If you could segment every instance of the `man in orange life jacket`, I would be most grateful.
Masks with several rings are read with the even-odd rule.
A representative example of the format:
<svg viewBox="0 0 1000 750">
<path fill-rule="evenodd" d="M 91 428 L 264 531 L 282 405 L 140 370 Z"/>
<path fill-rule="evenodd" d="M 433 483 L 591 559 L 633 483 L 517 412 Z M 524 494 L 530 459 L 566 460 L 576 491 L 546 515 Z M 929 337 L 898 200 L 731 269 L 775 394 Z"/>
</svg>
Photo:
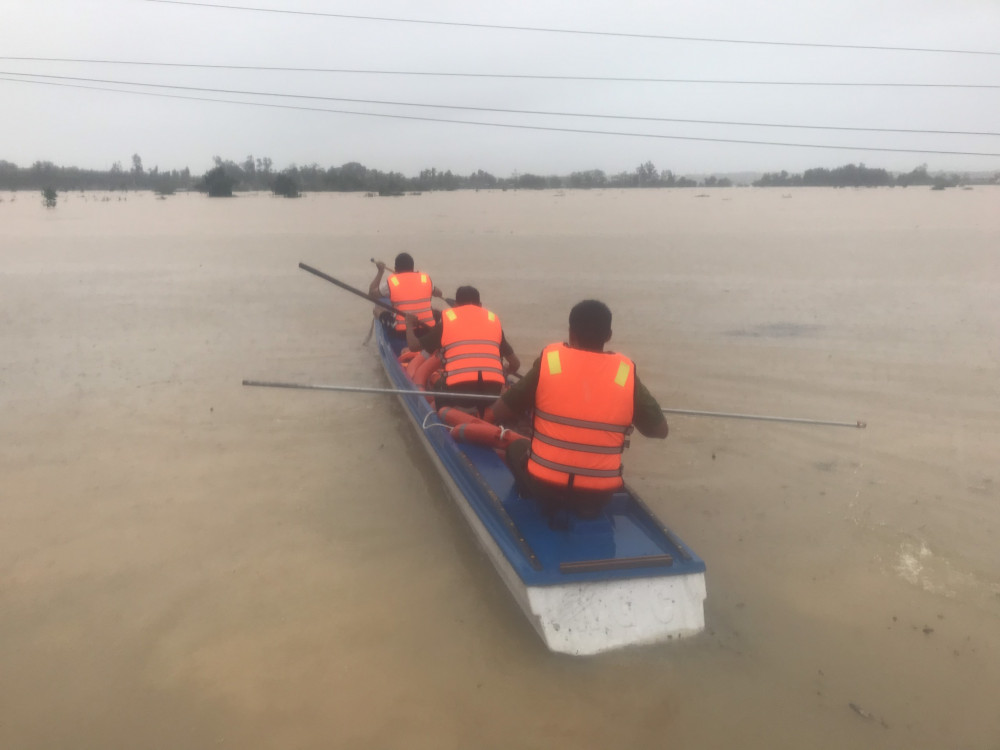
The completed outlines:
<svg viewBox="0 0 1000 750">
<path fill-rule="evenodd" d="M 407 346 L 413 351 L 439 352 L 443 365 L 443 375 L 435 388 L 446 394 L 472 393 L 498 395 L 506 382 L 503 359 L 507 360 L 507 372 L 516 372 L 520 367 L 520 361 L 504 335 L 499 317 L 482 306 L 479 291 L 470 285 L 457 288 L 454 307 L 444 310 L 440 324 L 419 337 L 414 329 L 417 319 L 413 314 L 405 316 Z M 435 398 L 436 407 L 448 406 L 485 407 L 488 402 L 442 395 Z"/>
<path fill-rule="evenodd" d="M 583 516 L 597 516 L 615 491 L 623 486 L 621 458 L 633 426 L 647 437 L 667 438 L 668 426 L 659 404 L 640 382 L 633 362 L 623 355 L 603 350 L 611 335 L 611 310 L 600 301 L 584 300 L 572 309 L 569 320 L 569 342 L 547 345 L 530 371 L 491 406 L 495 422 L 510 422 L 533 407 L 533 438 L 514 442 L 507 448 L 507 461 L 522 492 L 537 498 L 550 518 L 555 511 L 572 509 Z"/>
<path fill-rule="evenodd" d="M 392 305 L 404 315 L 394 315 L 388 313 L 381 319 L 399 336 L 405 335 L 405 323 L 404 314 L 412 314 L 416 316 L 422 329 L 429 329 L 434 327 L 436 323 L 435 312 L 431 306 L 432 297 L 443 297 L 442 293 L 433 283 L 427 274 L 414 271 L 414 262 L 412 256 L 404 252 L 397 255 L 394 262 L 395 271 L 383 282 L 383 275 L 387 266 L 382 261 L 377 262 L 378 270 L 369 288 L 369 296 L 376 300 L 388 297 Z"/>
</svg>

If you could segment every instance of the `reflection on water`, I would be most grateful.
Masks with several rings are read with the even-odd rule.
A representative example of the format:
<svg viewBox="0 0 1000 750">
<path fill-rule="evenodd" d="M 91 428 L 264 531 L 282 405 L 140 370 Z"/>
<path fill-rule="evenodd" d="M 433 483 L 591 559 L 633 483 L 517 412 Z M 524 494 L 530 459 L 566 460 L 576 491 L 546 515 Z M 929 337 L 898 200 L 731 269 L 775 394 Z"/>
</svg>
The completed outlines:
<svg viewBox="0 0 1000 750">
<path fill-rule="evenodd" d="M 215 202 L 198 195 L 64 195 L 50 212 L 29 196 L 5 194 L 0 207 L 0 474 L 0 747 L 620 747 L 787 747 L 990 748 L 1000 739 L 1000 552 L 998 376 L 1000 189 L 968 191 L 802 189 L 785 195 L 767 190 L 426 193 L 392 200 L 319 194 L 292 201 L 260 195 Z M 565 333 L 568 309 L 584 296 L 604 299 L 615 311 L 613 347 L 628 353 L 664 407 L 869 422 L 868 430 L 673 417 L 667 442 L 635 440 L 626 460 L 629 483 L 708 564 L 707 633 L 690 641 L 577 661 L 547 653 L 475 544 L 394 401 L 380 396 L 241 389 L 242 378 L 384 386 L 373 350 L 363 346 L 371 307 L 297 269 L 300 260 L 363 288 L 374 272 L 369 260 L 408 250 L 447 294 L 466 282 L 477 285 L 524 362 Z"/>
</svg>

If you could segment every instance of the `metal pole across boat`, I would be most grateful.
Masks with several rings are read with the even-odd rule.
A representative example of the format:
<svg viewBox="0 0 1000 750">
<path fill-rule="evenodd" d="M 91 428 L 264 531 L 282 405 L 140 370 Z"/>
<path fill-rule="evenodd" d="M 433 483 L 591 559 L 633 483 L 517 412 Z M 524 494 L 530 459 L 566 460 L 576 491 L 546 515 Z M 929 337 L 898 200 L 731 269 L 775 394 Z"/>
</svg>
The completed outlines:
<svg viewBox="0 0 1000 750">
<path fill-rule="evenodd" d="M 670 414 L 750 420 L 832 426 L 839 426 L 862 429 L 867 427 L 866 422 L 859 420 L 852 422 L 829 421 L 787 417 L 702 411 L 671 409 L 664 408 L 660 411 Z"/>
<path fill-rule="evenodd" d="M 406 395 L 435 396 L 435 392 L 431 391 L 316 384 L 306 384 L 249 380 L 243 380 L 242 385 L 247 386 L 349 392 Z M 859 420 L 855 423 L 817 420 L 798 418 L 714 412 L 672 409 L 660 409 L 665 413 L 690 416 L 700 416 L 790 423 L 833 426 L 840 426 L 863 429 L 867 427 L 866 423 Z M 497 395 L 466 393 L 459 394 L 463 399 L 496 400 Z"/>
</svg>

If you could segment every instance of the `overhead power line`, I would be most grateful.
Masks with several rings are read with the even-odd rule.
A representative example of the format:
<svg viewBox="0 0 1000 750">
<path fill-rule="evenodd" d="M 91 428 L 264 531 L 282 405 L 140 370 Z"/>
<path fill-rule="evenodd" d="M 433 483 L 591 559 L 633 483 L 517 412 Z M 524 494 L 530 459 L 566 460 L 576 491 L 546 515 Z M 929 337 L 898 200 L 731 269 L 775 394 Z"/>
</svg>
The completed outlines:
<svg viewBox="0 0 1000 750">
<path fill-rule="evenodd" d="M 14 75 L 53 80 L 108 84 L 119 86 L 129 86 L 247 96 L 255 96 L 391 106 L 527 115 L 620 120 L 689 124 L 841 131 L 919 134 L 931 135 L 1000 136 L 1000 132 L 987 132 L 840 126 L 813 125 L 696 119 L 535 110 L 439 104 L 312 95 L 162 84 L 81 77 L 0 71 L 0 75 Z"/>
<path fill-rule="evenodd" d="M 728 85 L 828 87 L 934 88 L 957 89 L 1000 89 L 1000 84 L 877 82 L 800 81 L 772 80 L 697 79 L 652 77 L 562 75 L 490 73 L 365 69 L 216 64 L 91 59 L 8 56 L 0 56 L 0 60 L 26 62 L 45 62 L 201 69 L 352 74 L 433 77 L 451 77 L 487 79 L 544 80 L 568 81 Z"/>
<path fill-rule="evenodd" d="M 77 84 L 6 78 L 0 72 L 0 81 L 104 91 L 126 94 L 269 108 L 319 112 L 336 114 L 487 127 L 579 134 L 645 138 L 653 139 L 802 148 L 813 148 L 852 151 L 993 157 L 1000 157 L 1000 152 L 979 152 L 921 149 L 781 142 L 725 138 L 719 138 L 568 128 L 522 124 L 472 121 L 397 114 L 364 112 L 261 102 L 248 102 L 156 92 L 135 91 Z"/>
<path fill-rule="evenodd" d="M 956 49 L 820 43 L 681 36 L 541 27 L 535 27 L 375 16 L 227 5 L 187 0 L 145 0 L 149 2 L 220 9 L 304 16 L 337 18 L 355 20 L 485 29 L 628 38 L 709 43 L 861 50 L 1000 56 L 1000 51 L 987 51 Z"/>
</svg>

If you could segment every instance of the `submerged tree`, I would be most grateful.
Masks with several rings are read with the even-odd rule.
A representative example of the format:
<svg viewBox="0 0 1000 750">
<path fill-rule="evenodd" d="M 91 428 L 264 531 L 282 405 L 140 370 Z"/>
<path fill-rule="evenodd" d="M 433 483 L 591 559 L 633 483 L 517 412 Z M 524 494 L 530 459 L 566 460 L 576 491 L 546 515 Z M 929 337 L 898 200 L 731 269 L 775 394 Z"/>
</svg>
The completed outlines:
<svg viewBox="0 0 1000 750">
<path fill-rule="evenodd" d="M 43 204 L 46 208 L 55 208 L 57 201 L 57 191 L 51 187 L 47 187 L 42 190 Z"/>
<path fill-rule="evenodd" d="M 636 170 L 637 184 L 641 187 L 656 186 L 659 182 L 659 176 L 656 168 L 651 161 L 647 162 L 637 167 Z"/>
<path fill-rule="evenodd" d="M 281 173 L 276 176 L 272 184 L 272 190 L 275 195 L 279 195 L 288 198 L 296 198 L 300 195 L 297 183 L 291 175 L 285 173 Z"/>
<path fill-rule="evenodd" d="M 202 184 L 203 188 L 208 192 L 209 197 L 232 197 L 235 180 L 226 171 L 223 166 L 219 165 L 205 174 Z"/>
</svg>

